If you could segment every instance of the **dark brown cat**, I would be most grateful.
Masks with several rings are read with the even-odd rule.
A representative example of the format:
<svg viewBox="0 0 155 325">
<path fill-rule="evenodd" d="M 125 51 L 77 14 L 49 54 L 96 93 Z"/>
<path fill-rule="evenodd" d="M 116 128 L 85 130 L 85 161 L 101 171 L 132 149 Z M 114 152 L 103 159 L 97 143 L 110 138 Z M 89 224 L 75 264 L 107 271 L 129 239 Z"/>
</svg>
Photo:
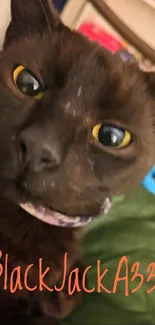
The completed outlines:
<svg viewBox="0 0 155 325">
<path fill-rule="evenodd" d="M 4 49 L 0 57 L 0 188 L 1 195 L 0 210 L 0 249 L 3 254 L 1 260 L 3 267 L 7 253 L 9 257 L 7 274 L 9 280 L 14 268 L 20 266 L 22 281 L 29 264 L 34 264 L 28 275 L 29 287 L 34 288 L 38 279 L 39 258 L 43 259 L 44 270 L 48 265 L 52 270 L 52 276 L 49 272 L 46 277 L 46 285 L 52 288 L 56 284 L 60 287 L 63 274 L 64 254 L 68 252 L 67 274 L 76 267 L 80 269 L 79 282 L 83 269 L 79 249 L 79 227 L 85 225 L 107 208 L 108 198 L 123 193 L 141 181 L 144 176 L 155 162 L 155 133 L 154 128 L 155 122 L 154 87 L 155 83 L 153 74 L 142 73 L 135 64 L 124 63 L 118 55 L 113 55 L 96 44 L 88 41 L 78 33 L 71 31 L 62 24 L 50 0 L 12 0 L 12 20 L 6 35 Z M 18 290 L 13 294 L 4 289 L 4 273 L 0 281 L 0 318 L 5 325 L 12 324 L 39 325 L 56 324 L 77 306 L 81 298 L 80 292 L 69 297 L 66 291 L 60 292 Z"/>
</svg>

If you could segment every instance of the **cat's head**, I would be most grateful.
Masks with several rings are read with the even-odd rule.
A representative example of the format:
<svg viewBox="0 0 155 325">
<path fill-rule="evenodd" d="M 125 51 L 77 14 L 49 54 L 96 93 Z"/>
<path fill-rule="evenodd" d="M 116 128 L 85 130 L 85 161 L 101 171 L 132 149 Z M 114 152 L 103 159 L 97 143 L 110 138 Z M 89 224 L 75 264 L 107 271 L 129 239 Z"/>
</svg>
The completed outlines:
<svg viewBox="0 0 155 325">
<path fill-rule="evenodd" d="M 33 214 L 50 223 L 58 217 L 63 222 L 65 218 L 53 211 L 72 217 L 79 216 L 95 216 L 102 211 L 106 198 L 121 194 L 140 182 L 155 162 L 155 104 L 153 96 L 155 83 L 153 74 L 142 73 L 135 64 L 123 62 L 118 55 L 113 55 L 96 44 L 91 43 L 78 33 L 71 31 L 62 24 L 53 7 L 50 0 L 22 0 L 12 0 L 12 20 L 6 35 L 4 49 L 0 57 L 0 180 L 13 187 L 17 196 L 17 203 L 26 203 L 23 207 Z M 28 202 L 37 205 L 27 207 Z M 80 225 L 82 219 L 77 219 Z"/>
</svg>

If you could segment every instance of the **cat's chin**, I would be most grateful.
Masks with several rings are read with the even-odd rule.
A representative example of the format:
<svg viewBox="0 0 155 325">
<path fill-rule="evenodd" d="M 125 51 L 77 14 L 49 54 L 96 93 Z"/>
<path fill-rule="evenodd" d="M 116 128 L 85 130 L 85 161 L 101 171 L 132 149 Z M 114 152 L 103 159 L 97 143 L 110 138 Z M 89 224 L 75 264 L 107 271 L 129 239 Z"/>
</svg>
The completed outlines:
<svg viewBox="0 0 155 325">
<path fill-rule="evenodd" d="M 94 218 L 94 216 L 80 216 L 72 217 L 64 215 L 45 207 L 28 202 L 26 203 L 21 203 L 20 206 L 23 209 L 28 213 L 33 216 L 45 223 L 56 226 L 61 227 L 65 227 L 74 228 L 83 227 L 91 223 Z M 111 207 L 111 202 L 109 198 L 106 198 L 101 208 L 99 215 L 107 214 L 109 211 Z"/>
</svg>

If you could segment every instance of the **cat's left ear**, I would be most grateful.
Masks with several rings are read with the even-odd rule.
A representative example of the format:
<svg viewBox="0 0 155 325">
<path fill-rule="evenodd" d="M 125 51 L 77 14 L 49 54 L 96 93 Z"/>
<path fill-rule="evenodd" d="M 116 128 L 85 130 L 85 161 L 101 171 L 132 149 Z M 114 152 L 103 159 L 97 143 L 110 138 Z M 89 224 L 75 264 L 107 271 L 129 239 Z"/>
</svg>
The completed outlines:
<svg viewBox="0 0 155 325">
<path fill-rule="evenodd" d="M 18 39 L 24 36 L 28 36 L 34 33 L 43 33 L 47 30 L 52 31 L 54 29 L 59 27 L 62 23 L 57 12 L 55 8 L 52 0 L 11 0 L 10 4 L 11 6 L 11 21 L 6 33 L 4 45 L 4 48 L 8 46 L 13 40 Z"/>
</svg>

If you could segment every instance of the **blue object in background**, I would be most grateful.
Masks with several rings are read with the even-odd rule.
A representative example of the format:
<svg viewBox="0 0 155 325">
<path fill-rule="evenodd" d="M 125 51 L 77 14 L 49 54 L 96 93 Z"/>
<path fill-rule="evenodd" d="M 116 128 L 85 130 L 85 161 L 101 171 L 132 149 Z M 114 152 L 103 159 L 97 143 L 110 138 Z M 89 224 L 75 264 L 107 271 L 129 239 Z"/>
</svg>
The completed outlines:
<svg viewBox="0 0 155 325">
<path fill-rule="evenodd" d="M 125 49 L 123 49 L 118 52 L 123 60 L 126 61 L 130 60 L 131 61 L 135 61 L 135 57 L 127 50 Z"/>
<path fill-rule="evenodd" d="M 54 3 L 58 11 L 61 12 L 63 8 L 67 1 L 68 0 L 54 0 Z"/>
<path fill-rule="evenodd" d="M 148 174 L 147 174 L 142 183 L 145 188 L 154 195 L 155 195 L 155 164 L 153 167 Z"/>
</svg>

